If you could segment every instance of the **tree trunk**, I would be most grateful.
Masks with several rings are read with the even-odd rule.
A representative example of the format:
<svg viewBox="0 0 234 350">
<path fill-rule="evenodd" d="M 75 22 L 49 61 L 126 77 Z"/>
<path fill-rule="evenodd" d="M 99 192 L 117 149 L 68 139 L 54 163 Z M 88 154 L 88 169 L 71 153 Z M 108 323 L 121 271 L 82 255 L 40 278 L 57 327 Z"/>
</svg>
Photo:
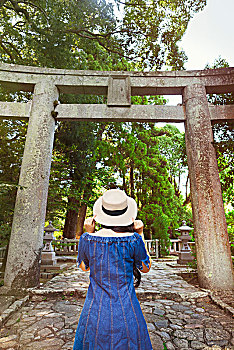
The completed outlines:
<svg viewBox="0 0 234 350">
<path fill-rule="evenodd" d="M 65 223 L 63 232 L 63 236 L 64 238 L 73 239 L 76 237 L 76 232 L 78 216 L 78 209 L 73 209 L 74 207 L 78 207 L 79 201 L 79 200 L 73 197 L 69 197 L 68 200 L 68 208 L 66 215 Z M 71 205 L 71 208 L 69 208 L 70 207 Z"/>
<path fill-rule="evenodd" d="M 185 186 L 186 190 L 185 197 L 186 197 L 184 202 L 183 205 L 184 206 L 191 202 L 191 198 L 189 193 L 188 195 L 188 187 L 189 177 L 189 173 L 188 173 L 186 181 L 186 185 Z"/>
<path fill-rule="evenodd" d="M 6 249 L 2 264 L 2 265 L 0 269 L 0 271 L 4 273 L 6 267 L 7 257 L 9 248 L 9 244 L 8 242 Z"/>
<path fill-rule="evenodd" d="M 134 175 L 133 170 L 133 166 L 131 163 L 130 168 L 130 197 L 134 199 L 135 199 L 134 188 Z"/>
<path fill-rule="evenodd" d="M 91 184 L 87 185 L 86 186 L 83 193 L 83 197 L 81 201 L 81 204 L 79 209 L 78 218 L 76 229 L 76 238 L 77 238 L 82 235 L 83 231 L 84 222 L 85 220 L 87 207 L 87 203 L 91 195 L 92 191 L 91 192 L 92 186 L 90 185 Z"/>
<path fill-rule="evenodd" d="M 83 203 L 80 207 L 78 217 L 76 232 L 76 238 L 79 238 L 83 233 L 83 229 L 86 213 L 87 208 L 87 204 Z"/>
<path fill-rule="evenodd" d="M 125 174 L 126 173 L 122 172 L 123 180 L 123 188 L 126 194 L 128 194 L 126 182 Z"/>
</svg>

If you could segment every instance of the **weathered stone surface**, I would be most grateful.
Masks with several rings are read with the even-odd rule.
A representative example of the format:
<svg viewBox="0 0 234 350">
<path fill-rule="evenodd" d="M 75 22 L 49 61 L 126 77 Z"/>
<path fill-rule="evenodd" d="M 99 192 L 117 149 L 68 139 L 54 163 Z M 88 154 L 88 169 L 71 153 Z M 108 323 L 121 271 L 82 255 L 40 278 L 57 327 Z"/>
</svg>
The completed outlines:
<svg viewBox="0 0 234 350">
<path fill-rule="evenodd" d="M 164 347 L 162 339 L 154 332 L 149 332 L 152 345 L 153 349 L 158 350 L 164 350 Z"/>
<path fill-rule="evenodd" d="M 194 340 L 203 341 L 203 331 L 201 330 L 177 330 L 174 332 L 174 336 L 178 338 L 183 338 L 189 340 Z"/>
<path fill-rule="evenodd" d="M 31 102 L 27 103 L 7 102 L 0 102 L 0 118 L 11 118 L 24 119 L 28 119 L 30 114 Z"/>
<path fill-rule="evenodd" d="M 162 316 L 165 314 L 165 311 L 161 309 L 155 308 L 153 312 L 155 315 Z"/>
<path fill-rule="evenodd" d="M 172 309 L 178 312 L 178 311 L 181 312 L 187 311 L 191 311 L 191 309 L 189 307 L 182 304 L 175 304 L 171 306 Z"/>
<path fill-rule="evenodd" d="M 24 152 L 19 182 L 20 186 L 17 193 L 10 243 L 6 268 L 5 273 L 5 286 L 13 288 L 23 288 L 38 285 L 39 281 L 39 265 L 40 255 L 43 244 L 43 234 L 49 179 L 51 159 L 54 135 L 55 121 L 51 115 L 51 111 L 54 109 L 53 102 L 58 99 L 58 91 L 54 84 L 46 80 L 40 82 L 35 86 Z"/>
<path fill-rule="evenodd" d="M 13 340 L 17 339 L 17 336 L 15 335 L 11 335 L 3 338 L 0 338 L 0 344 L 2 344 Z"/>
<path fill-rule="evenodd" d="M 226 331 L 222 329 L 212 328 L 206 328 L 205 331 L 205 338 L 208 345 L 217 345 L 222 346 L 227 345 L 229 340 L 230 340 L 230 334 Z"/>
<path fill-rule="evenodd" d="M 33 342 L 33 344 L 27 345 L 26 344 L 24 350 L 49 350 L 47 349 L 53 350 L 57 350 L 64 345 L 64 341 L 61 339 L 56 338 L 50 339 L 51 338 L 46 338 L 46 339 L 41 341 Z"/>
<path fill-rule="evenodd" d="M 192 323 L 194 324 L 187 324 L 183 327 L 186 329 L 190 329 L 203 328 L 204 326 L 204 325 L 197 323 L 199 324 L 194 323 L 196 324 Z"/>
<path fill-rule="evenodd" d="M 167 319 L 164 319 L 160 320 L 155 320 L 155 324 L 156 328 L 160 329 L 163 328 L 167 328 L 168 324 L 168 320 Z"/>
<path fill-rule="evenodd" d="M 80 310 L 79 306 L 75 305 L 71 305 L 70 303 L 67 303 L 63 301 L 57 301 L 53 307 L 52 307 L 54 311 L 56 311 L 60 313 L 67 314 L 78 314 L 78 313 Z"/>
<path fill-rule="evenodd" d="M 100 71 L 84 71 L 57 69 L 49 68 L 33 67 L 1 63 L 0 68 L 0 81 L 9 83 L 14 81 L 13 89 L 20 89 L 26 91 L 33 91 L 33 85 L 41 81 L 46 76 L 54 80 L 55 85 L 59 87 L 60 91 L 64 93 L 99 94 L 106 94 L 108 85 L 109 76 L 130 76 L 132 89 L 132 95 L 142 95 L 175 94 L 181 94 L 184 87 L 191 84 L 202 84 L 207 87 L 207 93 L 221 93 L 230 92 L 231 87 L 234 83 L 233 72 L 234 68 L 228 68 L 194 71 L 174 71 L 136 72 L 122 72 L 110 71 L 106 72 Z"/>
<path fill-rule="evenodd" d="M 167 350 L 175 350 L 175 348 L 173 344 L 171 343 L 173 342 L 166 342 L 166 344 Z"/>
<path fill-rule="evenodd" d="M 198 341 L 191 341 L 191 345 L 192 349 L 204 349 L 205 345 L 205 343 Z"/>
<path fill-rule="evenodd" d="M 154 331 L 155 329 L 155 328 L 154 324 L 150 323 L 148 323 L 147 328 L 148 326 L 148 331 Z"/>
<path fill-rule="evenodd" d="M 230 290 L 234 288 L 234 281 L 230 247 L 224 210 L 218 169 L 215 151 L 212 143 L 213 139 L 205 85 L 197 84 L 187 86 L 184 90 L 183 99 L 185 104 L 186 112 L 185 132 L 186 136 L 186 147 L 190 176 L 193 210 L 194 224 L 196 235 L 196 246 L 198 266 L 198 272 L 199 282 L 201 286 L 207 289 L 218 290 Z"/>
<path fill-rule="evenodd" d="M 43 337 L 45 337 L 52 333 L 50 329 L 49 328 L 45 328 L 43 329 L 38 332 L 38 336 Z"/>
<path fill-rule="evenodd" d="M 188 341 L 185 339 L 175 338 L 174 340 L 174 344 L 180 349 L 184 348 L 187 349 L 188 347 Z"/>
<path fill-rule="evenodd" d="M 0 296 L 0 314 L 1 314 L 15 301 L 15 297 L 13 296 L 7 296 L 4 295 Z"/>
</svg>

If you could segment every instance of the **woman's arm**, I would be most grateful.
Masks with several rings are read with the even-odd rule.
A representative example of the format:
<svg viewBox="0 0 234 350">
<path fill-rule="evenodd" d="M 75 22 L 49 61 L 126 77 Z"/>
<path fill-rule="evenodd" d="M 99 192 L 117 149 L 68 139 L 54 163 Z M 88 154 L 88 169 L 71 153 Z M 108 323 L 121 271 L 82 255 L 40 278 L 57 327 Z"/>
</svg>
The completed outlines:
<svg viewBox="0 0 234 350">
<path fill-rule="evenodd" d="M 143 222 L 140 220 L 135 220 L 134 223 L 134 228 L 137 233 L 142 237 L 143 243 L 144 241 L 146 251 L 150 261 L 149 266 L 150 267 L 146 266 L 142 261 L 143 270 L 142 268 L 141 272 L 145 273 L 149 272 L 150 268 L 151 268 L 152 262 L 149 252 L 147 248 L 147 245 L 144 238 L 143 228 L 144 226 Z"/>
<path fill-rule="evenodd" d="M 95 216 L 93 217 L 87 218 L 84 223 L 85 229 L 86 232 L 91 233 L 95 232 L 95 219 L 94 221 Z M 89 266 L 86 270 L 86 267 L 84 261 L 82 261 L 79 266 L 79 268 L 80 268 L 84 271 L 88 271 L 90 270 Z"/>
<path fill-rule="evenodd" d="M 89 266 L 86 270 L 85 262 L 84 264 L 83 260 L 79 266 L 79 268 L 80 268 L 84 271 L 89 271 L 90 270 Z"/>
<path fill-rule="evenodd" d="M 95 220 L 96 214 L 95 216 L 87 218 L 84 223 L 85 231 L 88 233 L 94 233 L 95 231 Z"/>
</svg>

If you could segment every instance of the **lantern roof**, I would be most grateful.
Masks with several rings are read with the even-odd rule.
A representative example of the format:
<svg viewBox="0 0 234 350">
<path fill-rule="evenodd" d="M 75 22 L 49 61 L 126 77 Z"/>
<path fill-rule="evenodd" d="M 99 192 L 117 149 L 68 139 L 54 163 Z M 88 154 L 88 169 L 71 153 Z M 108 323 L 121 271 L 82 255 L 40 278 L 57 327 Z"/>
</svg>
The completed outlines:
<svg viewBox="0 0 234 350">
<path fill-rule="evenodd" d="M 181 226 L 177 229 L 175 230 L 178 231 L 190 231 L 194 229 L 186 225 L 186 221 L 182 221 L 182 226 Z"/>
</svg>

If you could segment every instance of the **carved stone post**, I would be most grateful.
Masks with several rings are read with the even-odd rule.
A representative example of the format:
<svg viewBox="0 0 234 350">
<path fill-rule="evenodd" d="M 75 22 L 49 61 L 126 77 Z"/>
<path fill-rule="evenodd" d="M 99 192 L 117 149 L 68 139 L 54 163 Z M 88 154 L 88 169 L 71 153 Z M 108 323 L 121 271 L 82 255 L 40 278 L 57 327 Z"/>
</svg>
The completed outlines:
<svg viewBox="0 0 234 350">
<path fill-rule="evenodd" d="M 185 87 L 183 95 L 186 111 L 186 121 L 185 125 L 186 139 L 186 146 L 190 178 L 193 211 L 194 223 L 196 238 L 196 245 L 199 283 L 201 287 L 214 290 L 229 290 L 234 288 L 234 282 L 230 248 L 225 217 L 220 183 L 215 151 L 212 143 L 213 139 L 210 118 L 205 86 L 196 84 Z"/>
<path fill-rule="evenodd" d="M 43 236 L 46 208 L 52 152 L 54 136 L 55 121 L 51 115 L 53 109 L 53 102 L 58 99 L 58 91 L 55 85 L 50 81 L 44 80 L 35 85 L 30 116 L 19 182 L 20 187 L 17 193 L 13 222 L 4 282 L 5 286 L 16 289 L 36 286 L 39 282 L 40 272 L 40 260 L 43 243 Z"/>
</svg>

